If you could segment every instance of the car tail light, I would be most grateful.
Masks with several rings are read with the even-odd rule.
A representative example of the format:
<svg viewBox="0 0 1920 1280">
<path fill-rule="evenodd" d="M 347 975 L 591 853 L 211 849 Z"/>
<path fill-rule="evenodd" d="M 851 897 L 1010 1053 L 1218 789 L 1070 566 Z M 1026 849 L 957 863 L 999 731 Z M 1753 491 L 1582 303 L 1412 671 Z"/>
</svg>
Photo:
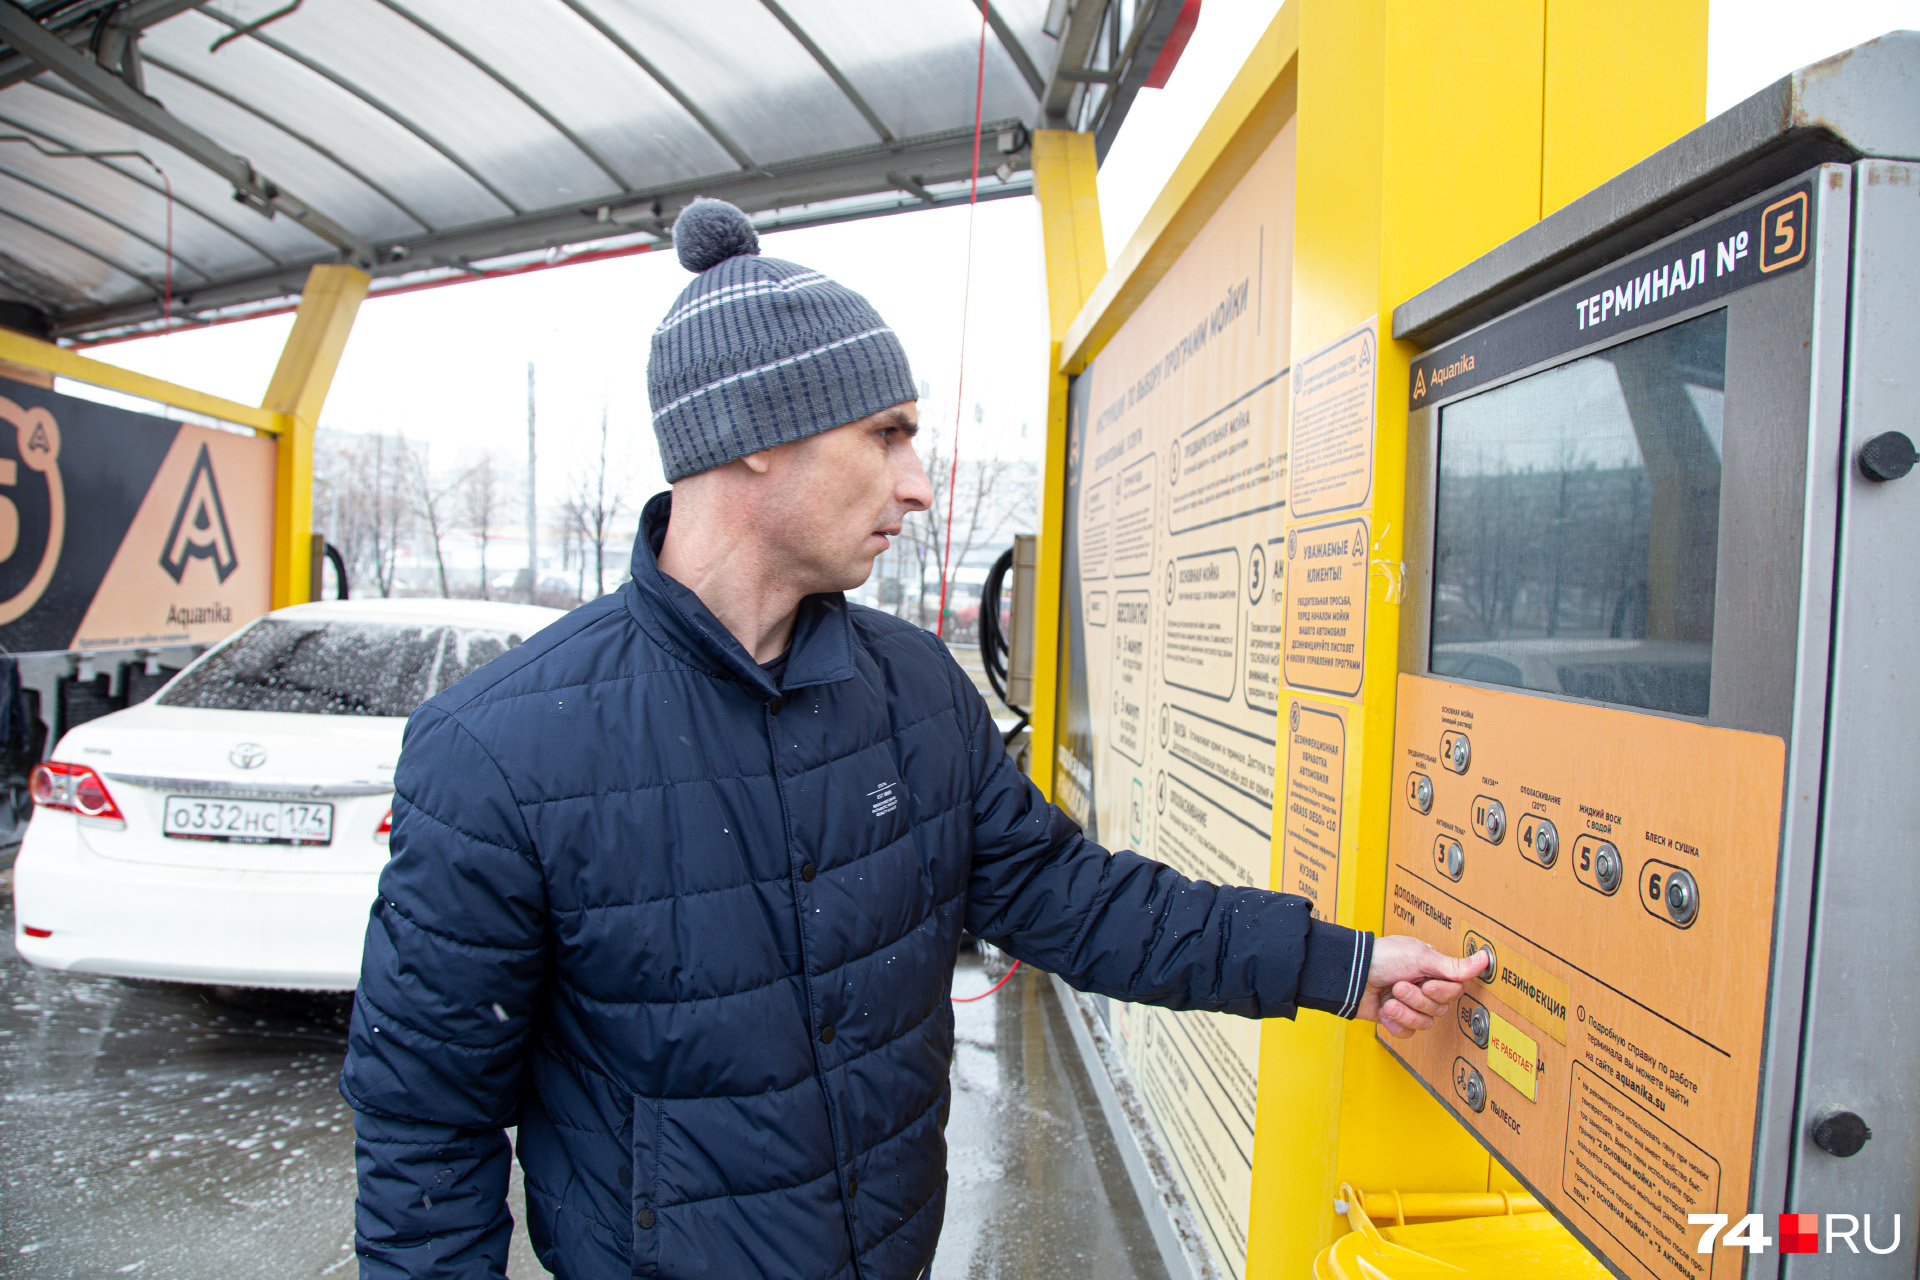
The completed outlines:
<svg viewBox="0 0 1920 1280">
<path fill-rule="evenodd" d="M 42 939 L 50 938 L 53 931 L 30 926 L 22 926 L 24 934 L 29 938 Z"/>
<path fill-rule="evenodd" d="M 378 825 L 374 834 L 375 842 L 386 843 L 390 840 L 392 827 L 392 811 L 390 807 Z"/>
<path fill-rule="evenodd" d="M 89 766 L 52 761 L 35 766 L 30 775 L 29 790 L 35 805 L 73 812 L 84 817 L 124 824 L 125 819 L 99 774 Z"/>
</svg>

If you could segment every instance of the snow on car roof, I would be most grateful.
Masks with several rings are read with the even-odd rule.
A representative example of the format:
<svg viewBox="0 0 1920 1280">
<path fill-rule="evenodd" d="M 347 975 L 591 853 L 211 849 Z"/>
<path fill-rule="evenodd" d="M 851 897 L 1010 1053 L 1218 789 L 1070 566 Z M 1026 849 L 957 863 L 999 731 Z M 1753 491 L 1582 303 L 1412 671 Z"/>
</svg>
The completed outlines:
<svg viewBox="0 0 1920 1280">
<path fill-rule="evenodd" d="M 528 636 L 565 615 L 562 610 L 532 605 L 492 601 L 427 598 L 386 598 L 321 601 L 294 605 L 271 612 L 269 617 L 308 621 L 375 622 L 396 625 L 440 625 L 495 629 Z"/>
</svg>

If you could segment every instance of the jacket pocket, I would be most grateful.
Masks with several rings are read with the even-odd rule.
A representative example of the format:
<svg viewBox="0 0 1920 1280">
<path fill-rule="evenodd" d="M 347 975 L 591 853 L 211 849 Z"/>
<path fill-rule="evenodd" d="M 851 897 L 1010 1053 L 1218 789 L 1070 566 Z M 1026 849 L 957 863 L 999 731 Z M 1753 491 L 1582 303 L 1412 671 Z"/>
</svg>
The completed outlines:
<svg viewBox="0 0 1920 1280">
<path fill-rule="evenodd" d="M 631 1271 L 635 1276 L 654 1277 L 659 1275 L 660 1244 L 665 1224 L 659 1220 L 659 1158 L 664 1126 L 664 1107 L 658 1100 L 635 1096 L 633 1100 L 630 1149 L 631 1187 L 631 1216 L 629 1225 L 632 1238 Z"/>
</svg>

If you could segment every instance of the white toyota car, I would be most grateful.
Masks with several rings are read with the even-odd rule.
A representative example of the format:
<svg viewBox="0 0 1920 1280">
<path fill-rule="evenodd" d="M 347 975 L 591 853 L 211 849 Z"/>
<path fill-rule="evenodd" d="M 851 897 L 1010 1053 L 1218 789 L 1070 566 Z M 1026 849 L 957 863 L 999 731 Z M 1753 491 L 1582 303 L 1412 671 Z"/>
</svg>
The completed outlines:
<svg viewBox="0 0 1920 1280">
<path fill-rule="evenodd" d="M 420 703 L 563 615 L 557 610 L 520 605 L 435 599 L 322 602 L 285 608 L 261 617 L 192 663 L 147 702 L 73 728 L 31 776 L 35 809 L 15 865 L 16 948 L 30 963 L 53 969 L 225 985 L 348 991 L 356 985 L 367 915 L 387 853 L 394 774 L 406 718 Z"/>
</svg>

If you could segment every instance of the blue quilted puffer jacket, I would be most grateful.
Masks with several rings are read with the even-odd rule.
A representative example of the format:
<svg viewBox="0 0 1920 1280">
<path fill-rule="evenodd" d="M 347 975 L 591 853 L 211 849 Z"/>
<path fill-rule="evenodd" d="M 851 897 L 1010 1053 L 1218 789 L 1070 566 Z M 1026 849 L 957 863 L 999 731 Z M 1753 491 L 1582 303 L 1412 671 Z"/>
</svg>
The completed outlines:
<svg viewBox="0 0 1920 1280">
<path fill-rule="evenodd" d="M 623 1277 L 914 1280 L 929 1263 L 942 1222 L 953 1020 L 947 991 L 963 927 L 1082 989 L 1177 1008 L 1289 1017 L 1298 1005 L 1351 1014 L 1370 958 L 1371 936 L 1313 921 L 1301 897 L 1191 882 L 1160 864 L 1093 846 L 1010 765 L 982 698 L 931 634 L 831 595 L 806 600 L 779 689 L 693 595 L 655 565 L 670 506 L 664 494 L 647 505 L 629 584 L 569 615 L 419 709 L 409 725 L 397 775 L 391 858 L 371 918 L 341 1089 L 357 1114 L 357 1241 L 364 1277 L 502 1277 L 509 1248 L 507 1127 L 517 1125 L 533 1247 L 564 1280 Z"/>
</svg>

